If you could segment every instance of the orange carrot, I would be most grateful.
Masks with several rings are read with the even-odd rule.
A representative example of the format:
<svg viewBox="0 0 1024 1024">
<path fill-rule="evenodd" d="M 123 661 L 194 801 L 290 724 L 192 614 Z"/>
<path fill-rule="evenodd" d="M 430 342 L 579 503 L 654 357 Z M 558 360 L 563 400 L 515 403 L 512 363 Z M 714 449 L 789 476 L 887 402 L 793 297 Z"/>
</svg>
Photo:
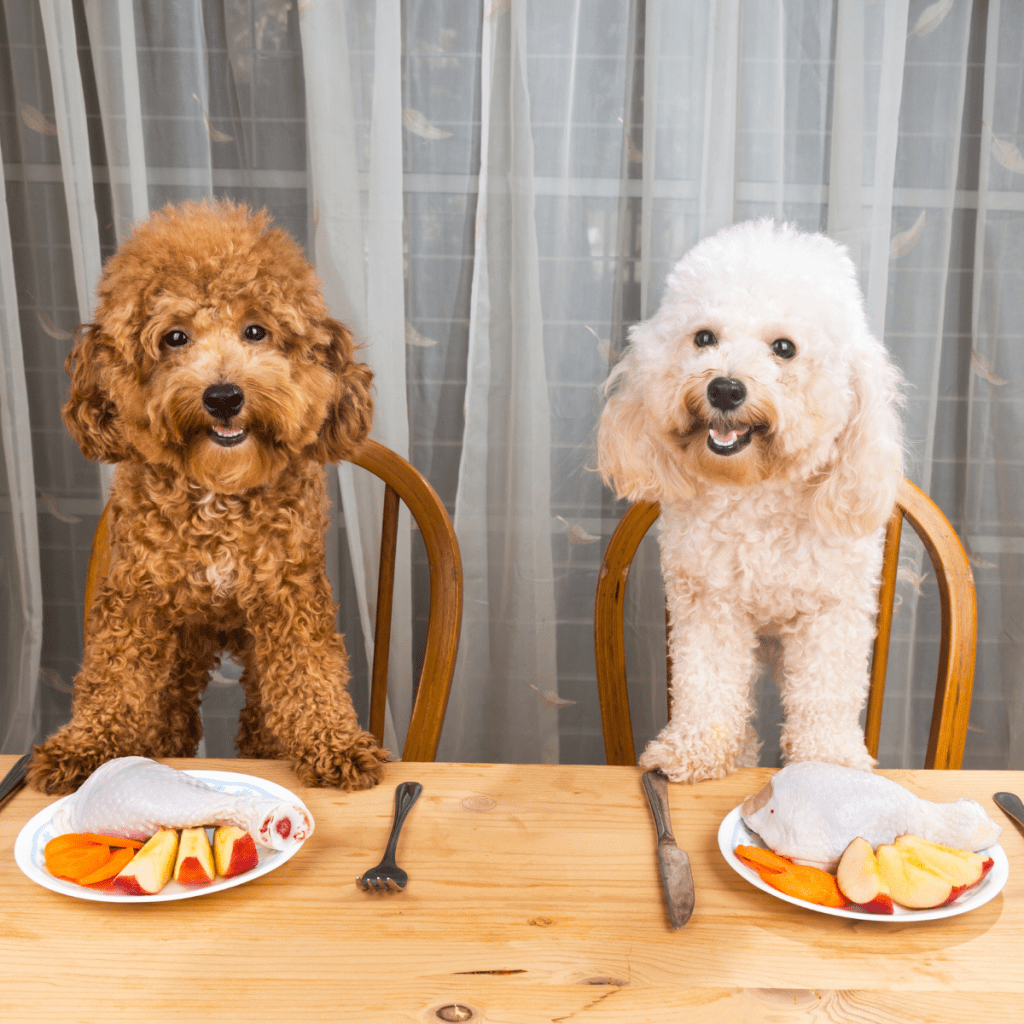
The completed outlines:
<svg viewBox="0 0 1024 1024">
<path fill-rule="evenodd" d="M 774 874 L 765 880 L 772 886 L 789 895 L 817 904 L 837 908 L 847 907 L 848 902 L 839 889 L 836 879 L 833 875 L 815 867 L 800 865 L 794 865 L 792 870 Z"/>
<path fill-rule="evenodd" d="M 85 846 L 96 845 L 97 840 L 90 838 L 85 838 L 82 834 L 68 833 L 57 836 L 49 841 L 44 848 L 44 855 L 47 857 L 65 850 Z M 104 839 L 102 845 L 107 845 Z"/>
<path fill-rule="evenodd" d="M 64 849 L 46 857 L 46 865 L 49 872 L 53 875 L 75 881 L 97 870 L 110 859 L 110 852 L 107 846 L 91 843 L 90 844 Z"/>
<path fill-rule="evenodd" d="M 119 873 L 135 856 L 135 850 L 131 848 L 118 848 L 114 853 L 110 855 L 106 863 L 89 874 L 75 880 L 82 885 L 92 885 L 103 882 Z"/>
<path fill-rule="evenodd" d="M 752 846 L 738 845 L 734 851 L 737 857 L 752 867 L 759 865 L 767 868 L 771 871 L 785 871 L 793 866 L 793 862 L 788 859 L 777 854 L 770 850 Z"/>
<path fill-rule="evenodd" d="M 835 876 L 813 866 L 799 865 L 768 850 L 740 845 L 734 851 L 739 859 L 757 872 L 766 883 L 791 896 L 816 904 L 838 908 L 847 906 L 848 902 L 839 889 Z"/>
</svg>

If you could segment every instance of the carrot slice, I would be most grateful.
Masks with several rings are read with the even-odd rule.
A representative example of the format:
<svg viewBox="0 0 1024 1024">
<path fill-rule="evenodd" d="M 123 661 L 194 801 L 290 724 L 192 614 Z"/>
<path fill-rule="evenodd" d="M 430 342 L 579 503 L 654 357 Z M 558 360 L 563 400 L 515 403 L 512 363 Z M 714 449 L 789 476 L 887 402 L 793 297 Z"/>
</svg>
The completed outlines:
<svg viewBox="0 0 1024 1024">
<path fill-rule="evenodd" d="M 78 883 L 82 885 L 93 885 L 111 878 L 122 870 L 135 857 L 135 850 L 131 848 L 120 848 L 111 854 L 105 864 L 89 874 L 77 879 Z"/>
<path fill-rule="evenodd" d="M 105 846 L 90 843 L 89 845 L 66 849 L 46 857 L 46 867 L 53 875 L 75 881 L 97 870 L 110 859 L 110 850 Z"/>
<path fill-rule="evenodd" d="M 136 850 L 141 849 L 145 842 L 127 838 L 88 833 L 80 833 L 81 837 L 89 841 L 107 845 L 108 847 L 129 848 Z"/>
<path fill-rule="evenodd" d="M 67 833 L 55 837 L 46 843 L 43 854 L 47 857 L 65 850 L 86 846 L 95 845 L 98 841 L 93 838 L 86 838 L 83 834 Z M 101 845 L 108 845 L 104 839 Z"/>
<path fill-rule="evenodd" d="M 786 858 L 770 850 L 741 844 L 736 847 L 734 851 L 737 857 L 752 867 L 759 865 L 767 868 L 771 871 L 784 871 L 794 866 L 793 862 Z"/>
<path fill-rule="evenodd" d="M 739 844 L 734 851 L 739 859 L 758 873 L 762 880 L 780 891 L 805 901 L 836 908 L 847 907 L 848 902 L 839 889 L 835 876 L 818 868 L 807 865 L 799 865 L 769 850 Z"/>
<path fill-rule="evenodd" d="M 823 870 L 809 866 L 794 865 L 794 870 L 772 874 L 770 878 L 762 876 L 768 884 L 792 896 L 815 904 L 838 908 L 847 906 L 848 902 L 839 889 L 836 878 Z"/>
</svg>

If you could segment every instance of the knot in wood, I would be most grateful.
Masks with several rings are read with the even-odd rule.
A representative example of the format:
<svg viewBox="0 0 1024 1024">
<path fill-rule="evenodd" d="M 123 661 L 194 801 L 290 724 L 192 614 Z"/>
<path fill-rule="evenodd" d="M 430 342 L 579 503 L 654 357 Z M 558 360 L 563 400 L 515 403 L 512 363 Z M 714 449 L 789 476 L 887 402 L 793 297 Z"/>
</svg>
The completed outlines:
<svg viewBox="0 0 1024 1024">
<path fill-rule="evenodd" d="M 468 1022 L 474 1020 L 475 1014 L 471 1008 L 461 1004 L 451 1004 L 438 1008 L 435 1012 L 435 1016 L 439 1019 L 446 1022 Z"/>
</svg>

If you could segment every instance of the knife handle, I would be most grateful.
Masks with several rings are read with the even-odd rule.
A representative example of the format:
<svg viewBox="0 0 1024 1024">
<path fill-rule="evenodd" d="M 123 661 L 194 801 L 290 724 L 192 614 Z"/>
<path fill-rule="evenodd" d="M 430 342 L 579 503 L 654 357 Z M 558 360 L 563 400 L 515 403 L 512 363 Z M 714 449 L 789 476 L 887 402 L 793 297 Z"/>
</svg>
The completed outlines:
<svg viewBox="0 0 1024 1024">
<path fill-rule="evenodd" d="M 668 840 L 675 843 L 675 838 L 671 829 L 669 805 L 667 787 L 667 778 L 657 770 L 644 772 L 642 779 L 654 819 L 659 841 Z"/>
<path fill-rule="evenodd" d="M 1007 815 L 1013 819 L 1024 828 L 1024 805 L 1021 800 L 1016 794 L 1007 792 L 996 792 L 993 797 L 995 802 Z"/>
<path fill-rule="evenodd" d="M 19 787 L 24 781 L 33 754 L 29 753 L 20 757 L 0 783 L 0 801 L 4 800 L 7 796 Z"/>
</svg>

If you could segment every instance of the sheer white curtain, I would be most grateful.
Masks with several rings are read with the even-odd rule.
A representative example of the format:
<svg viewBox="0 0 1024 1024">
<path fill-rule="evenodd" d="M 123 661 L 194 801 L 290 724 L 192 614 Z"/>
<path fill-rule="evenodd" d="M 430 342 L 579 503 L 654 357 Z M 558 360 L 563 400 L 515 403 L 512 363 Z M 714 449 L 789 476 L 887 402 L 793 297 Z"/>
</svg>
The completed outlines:
<svg viewBox="0 0 1024 1024">
<path fill-rule="evenodd" d="M 829 233 L 847 245 L 859 267 L 871 321 L 907 375 L 908 474 L 939 502 L 970 549 L 979 595 L 979 656 L 966 765 L 1024 767 L 1021 402 L 1024 7 L 1001 0 L 547 0 L 352 0 L 343 4 L 268 0 L 41 0 L 39 6 L 4 0 L 0 42 L 0 140 L 6 181 L 6 215 L 0 218 L 0 425 L 4 458 L 0 500 L 0 736 L 7 751 L 21 750 L 66 719 L 80 648 L 84 566 L 103 495 L 102 472 L 82 459 L 59 424 L 72 329 L 88 316 L 101 260 L 139 217 L 169 201 L 223 194 L 269 210 L 316 261 L 332 311 L 354 327 L 377 378 L 376 439 L 412 459 L 446 502 L 461 542 L 467 584 L 463 638 L 440 756 L 456 760 L 603 761 L 593 662 L 592 603 L 601 551 L 623 510 L 592 471 L 600 384 L 623 347 L 627 327 L 656 309 L 668 268 L 702 236 L 730 222 L 767 215 Z M 882 764 L 920 764 L 926 743 L 938 639 L 938 605 L 926 557 L 909 547 L 883 717 Z M 378 488 L 345 465 L 332 476 L 338 514 L 329 563 L 363 707 L 376 583 Z M 647 540 L 631 575 L 628 646 L 634 730 L 641 746 L 664 718 L 664 622 L 655 545 Z M 424 556 L 414 529 L 403 529 L 388 742 L 401 746 L 426 613 Z M 204 705 L 208 753 L 229 755 L 239 694 L 225 663 Z M 766 764 L 777 755 L 778 700 L 765 684 L 758 709 Z"/>
</svg>

